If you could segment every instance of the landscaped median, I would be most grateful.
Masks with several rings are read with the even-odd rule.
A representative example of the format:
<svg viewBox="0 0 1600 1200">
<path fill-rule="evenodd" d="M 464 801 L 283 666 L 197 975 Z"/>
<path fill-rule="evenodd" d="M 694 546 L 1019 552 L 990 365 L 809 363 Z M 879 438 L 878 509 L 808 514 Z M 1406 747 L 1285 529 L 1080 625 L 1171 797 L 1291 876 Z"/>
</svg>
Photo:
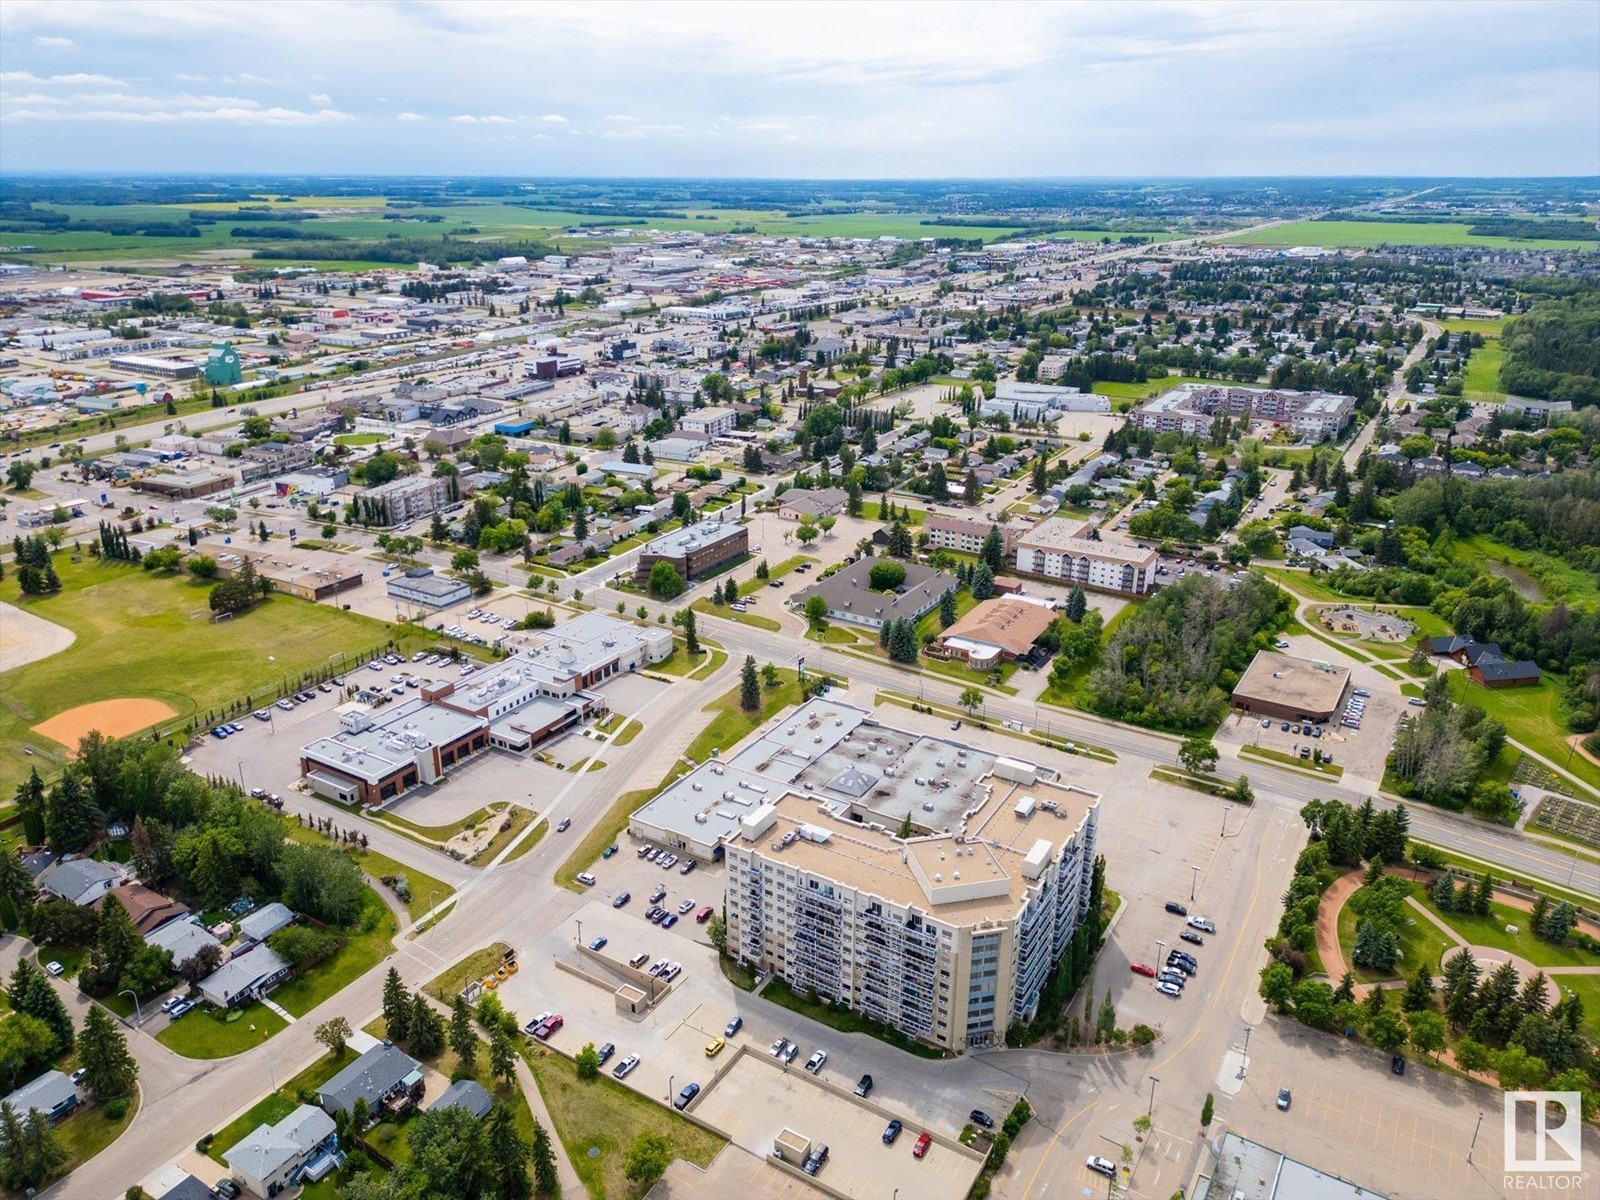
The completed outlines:
<svg viewBox="0 0 1600 1200">
<path fill-rule="evenodd" d="M 1342 766 L 1322 761 L 1297 756 L 1268 748 L 1247 744 L 1239 747 L 1239 753 L 1241 757 L 1253 758 L 1273 765 L 1334 779 L 1340 778 L 1344 770 Z"/>
<path fill-rule="evenodd" d="M 973 721 L 977 728 L 990 732 L 995 732 L 1066 753 L 1088 757 L 1107 763 L 1118 762 L 1116 754 L 1109 749 L 1049 732 L 1014 728 L 1004 723 L 992 724 L 982 716 L 974 718 L 971 712 L 945 704 L 927 702 L 907 695 L 890 691 L 880 691 L 875 695 L 874 704 L 891 704 L 908 709 L 942 717 Z"/>
</svg>

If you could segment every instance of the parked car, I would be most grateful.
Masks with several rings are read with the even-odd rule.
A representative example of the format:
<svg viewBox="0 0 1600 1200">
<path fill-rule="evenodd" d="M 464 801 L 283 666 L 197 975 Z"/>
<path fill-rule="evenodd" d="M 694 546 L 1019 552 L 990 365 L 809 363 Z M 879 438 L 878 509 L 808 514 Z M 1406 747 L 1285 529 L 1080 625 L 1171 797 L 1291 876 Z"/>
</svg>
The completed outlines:
<svg viewBox="0 0 1600 1200">
<path fill-rule="evenodd" d="M 714 910 L 712 906 L 706 905 L 699 910 L 695 916 L 696 923 L 705 924 L 714 914 Z"/>
<path fill-rule="evenodd" d="M 1292 1101 L 1292 1096 L 1290 1088 L 1286 1087 L 1281 1087 L 1277 1097 L 1276 1106 L 1281 1111 L 1286 1111 L 1290 1109 Z"/>
<path fill-rule="evenodd" d="M 224 1177 L 213 1188 L 214 1193 L 223 1200 L 238 1200 L 242 1193 L 239 1185 L 230 1178 Z"/>
<path fill-rule="evenodd" d="M 596 877 L 590 872 L 581 872 L 576 877 L 577 881 L 587 886 L 594 886 L 597 881 Z M 614 906 L 620 907 L 620 905 L 614 902 Z"/>
<path fill-rule="evenodd" d="M 1117 1176 L 1117 1169 L 1114 1163 L 1103 1157 L 1096 1155 L 1092 1155 L 1087 1158 L 1085 1165 L 1088 1169 L 1113 1179 Z"/>
<path fill-rule="evenodd" d="M 1181 988 L 1168 983 L 1163 982 L 1158 984 L 1156 988 L 1157 992 L 1170 998 L 1179 998 L 1182 993 Z"/>
<path fill-rule="evenodd" d="M 608 943 L 608 938 L 604 936 L 600 936 L 593 939 L 589 944 L 590 951 L 598 951 L 603 949 Z"/>
<path fill-rule="evenodd" d="M 1392 1056 L 1390 1065 L 1392 1073 L 1398 1076 L 1404 1076 L 1406 1068 L 1406 1060 L 1404 1056 L 1400 1054 L 1396 1054 Z"/>
<path fill-rule="evenodd" d="M 660 921 L 661 927 L 665 929 L 673 927 L 678 922 L 679 918 L 676 914 L 668 913 L 664 913 Z"/>
<path fill-rule="evenodd" d="M 639 1065 L 640 1059 L 638 1055 L 631 1054 L 620 1061 L 612 1072 L 615 1078 L 623 1079 Z"/>
<path fill-rule="evenodd" d="M 695 901 L 692 899 L 685 899 L 678 905 L 677 909 L 678 915 L 685 915 L 691 911 L 695 906 Z"/>
<path fill-rule="evenodd" d="M 599 1065 L 602 1066 L 614 1056 L 616 1047 L 615 1049 L 614 1043 L 606 1042 L 599 1047 L 597 1052 Z"/>
<path fill-rule="evenodd" d="M 864 1098 L 868 1096 L 872 1090 L 874 1085 L 872 1074 L 863 1074 L 857 1084 L 855 1090 L 855 1095 Z"/>
<path fill-rule="evenodd" d="M 742 1016 L 735 1015 L 726 1025 L 724 1031 L 724 1037 L 733 1037 L 739 1032 L 743 1024 L 743 1020 Z"/>
<path fill-rule="evenodd" d="M 829 1155 L 829 1146 L 825 1143 L 818 1143 L 812 1149 L 806 1158 L 802 1168 L 807 1175 L 815 1176 L 828 1159 Z"/>
<path fill-rule="evenodd" d="M 629 966 L 636 969 L 641 967 L 647 961 L 648 957 L 647 952 L 639 952 L 628 960 Z"/>
<path fill-rule="evenodd" d="M 619 909 L 627 904 L 631 899 L 631 894 L 625 891 L 620 893 L 613 899 L 612 904 L 614 908 Z"/>
<path fill-rule="evenodd" d="M 1185 930 L 1179 936 L 1181 940 L 1191 944 L 1203 946 L 1205 944 L 1203 938 L 1196 932 Z"/>
<path fill-rule="evenodd" d="M 1164 906 L 1166 912 L 1181 916 L 1187 916 L 1188 912 L 1187 907 L 1180 903 L 1168 901 Z"/>
<path fill-rule="evenodd" d="M 60 961 L 51 960 L 46 963 L 45 968 L 48 974 L 58 977 L 63 976 L 64 968 Z"/>
<path fill-rule="evenodd" d="M 1191 927 L 1206 933 L 1215 934 L 1216 929 L 1213 923 L 1210 919 L 1196 916 L 1188 919 L 1187 924 Z"/>
<path fill-rule="evenodd" d="M 681 1088 L 673 1106 L 680 1111 L 685 1109 L 701 1091 L 699 1083 L 691 1082 Z"/>
<path fill-rule="evenodd" d="M 689 859 L 682 863 L 679 869 L 681 875 L 687 875 L 696 869 L 697 864 L 697 860 Z"/>
<path fill-rule="evenodd" d="M 560 1015 L 553 1015 L 543 1025 L 535 1029 L 535 1037 L 541 1040 L 547 1040 L 564 1025 L 564 1017 Z"/>
<path fill-rule="evenodd" d="M 787 1043 L 785 1048 L 781 1056 L 782 1061 L 788 1064 L 792 1064 L 798 1054 L 799 1048 L 798 1044 L 792 1041 Z"/>
<path fill-rule="evenodd" d="M 261 721 L 271 721 L 271 714 L 268 709 L 264 708 L 251 713 L 253 717 Z"/>
<path fill-rule="evenodd" d="M 1148 977 L 1153 977 L 1157 974 L 1154 968 L 1142 962 L 1135 962 L 1129 965 L 1132 972 Z"/>
<path fill-rule="evenodd" d="M 882 1135 L 883 1144 L 892 1145 L 897 1139 L 903 1128 L 903 1122 L 898 1119 L 892 1119 L 886 1126 Z"/>
<path fill-rule="evenodd" d="M 969 1114 L 969 1120 L 974 1124 L 986 1129 L 993 1129 L 995 1126 L 994 1118 L 982 1110 L 974 1108 Z"/>
<path fill-rule="evenodd" d="M 931 1133 L 924 1131 L 919 1136 L 913 1147 L 912 1153 L 914 1157 L 919 1159 L 925 1156 L 932 1141 Z"/>
<path fill-rule="evenodd" d="M 181 1017 L 196 1006 L 195 1001 L 186 999 L 183 1000 L 170 1011 L 169 1016 L 170 1020 L 175 1020 Z"/>
<path fill-rule="evenodd" d="M 778 1037 L 769 1048 L 769 1053 L 776 1058 L 781 1058 L 788 1044 L 787 1039 L 783 1037 Z"/>
<path fill-rule="evenodd" d="M 714 1057 L 718 1054 L 725 1048 L 726 1042 L 723 1037 L 716 1037 L 712 1041 L 708 1042 L 704 1048 L 705 1057 Z"/>
<path fill-rule="evenodd" d="M 827 1051 L 819 1049 L 813 1053 L 804 1065 L 804 1069 L 813 1074 L 819 1074 L 828 1057 Z"/>
<path fill-rule="evenodd" d="M 602 858 L 607 860 L 618 853 L 618 847 L 615 845 L 611 845 L 602 852 Z"/>
</svg>

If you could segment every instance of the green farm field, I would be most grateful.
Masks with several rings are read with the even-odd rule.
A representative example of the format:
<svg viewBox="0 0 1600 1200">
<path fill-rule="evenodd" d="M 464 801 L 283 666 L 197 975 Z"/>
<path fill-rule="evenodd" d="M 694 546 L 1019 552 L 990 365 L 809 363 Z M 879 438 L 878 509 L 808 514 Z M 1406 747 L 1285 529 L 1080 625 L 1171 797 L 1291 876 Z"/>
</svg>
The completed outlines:
<svg viewBox="0 0 1600 1200">
<path fill-rule="evenodd" d="M 1335 249 L 1371 248 L 1381 245 L 1464 246 L 1501 248 L 1520 247 L 1596 248 L 1600 243 L 1566 239 L 1532 240 L 1470 234 L 1470 223 L 1427 223 L 1364 221 L 1297 221 L 1221 239 L 1226 244 L 1272 246 L 1317 246 Z"/>
<path fill-rule="evenodd" d="M 63 551 L 54 560 L 65 589 L 55 596 L 23 599 L 12 576 L 0 584 L 0 598 L 73 631 L 76 640 L 67 650 L 0 675 L 0 796 L 8 797 L 34 764 L 46 775 L 69 756 L 66 748 L 30 730 L 39 721 L 85 703 L 122 697 L 148 697 L 165 702 L 181 717 L 201 715 L 250 691 L 274 687 L 279 680 L 321 667 L 338 654 L 372 650 L 390 640 L 420 639 L 420 634 L 336 608 L 278 594 L 235 619 L 213 624 L 206 603 L 207 588 L 183 578 L 154 576 L 134 566 L 87 559 L 77 564 Z"/>
</svg>

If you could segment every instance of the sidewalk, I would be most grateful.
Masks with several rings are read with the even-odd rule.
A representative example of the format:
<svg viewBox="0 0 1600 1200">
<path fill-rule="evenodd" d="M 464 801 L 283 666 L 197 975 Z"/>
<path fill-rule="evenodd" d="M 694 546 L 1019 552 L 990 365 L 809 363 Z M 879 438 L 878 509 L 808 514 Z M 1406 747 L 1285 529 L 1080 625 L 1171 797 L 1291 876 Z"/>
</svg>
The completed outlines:
<svg viewBox="0 0 1600 1200">
<path fill-rule="evenodd" d="M 527 1062 L 520 1054 L 516 1058 L 516 1068 L 518 1084 L 527 1100 L 534 1116 L 547 1131 L 555 1158 L 561 1192 L 564 1196 L 576 1198 L 586 1194 L 586 1190 L 574 1169 L 563 1144 L 557 1134 L 555 1125 Z"/>
</svg>

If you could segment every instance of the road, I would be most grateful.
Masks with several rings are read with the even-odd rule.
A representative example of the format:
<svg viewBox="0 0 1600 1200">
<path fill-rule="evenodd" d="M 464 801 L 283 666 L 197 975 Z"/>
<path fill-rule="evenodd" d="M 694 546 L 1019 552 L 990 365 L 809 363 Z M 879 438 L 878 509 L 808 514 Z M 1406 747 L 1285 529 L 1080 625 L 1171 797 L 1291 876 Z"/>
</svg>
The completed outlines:
<svg viewBox="0 0 1600 1200">
<path fill-rule="evenodd" d="M 1384 402 L 1384 409 L 1388 408 L 1403 398 L 1406 390 L 1405 381 L 1406 374 L 1410 367 L 1422 359 L 1431 340 L 1439 336 L 1442 331 L 1440 326 L 1430 321 L 1420 320 L 1425 334 L 1409 351 L 1392 378 Z M 1378 422 L 1373 418 L 1360 430 L 1345 452 L 1344 459 L 1347 467 L 1353 469 L 1362 454 L 1371 443 L 1376 433 Z"/>
</svg>

